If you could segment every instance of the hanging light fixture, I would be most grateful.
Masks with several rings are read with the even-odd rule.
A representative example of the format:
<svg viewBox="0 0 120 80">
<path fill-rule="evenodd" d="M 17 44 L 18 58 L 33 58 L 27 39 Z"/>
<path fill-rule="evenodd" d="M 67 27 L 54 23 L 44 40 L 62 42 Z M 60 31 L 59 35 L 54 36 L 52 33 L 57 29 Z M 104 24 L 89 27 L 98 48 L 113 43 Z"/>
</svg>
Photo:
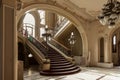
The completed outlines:
<svg viewBox="0 0 120 80">
<path fill-rule="evenodd" d="M 114 25 L 119 22 L 120 18 L 120 2 L 116 0 L 108 0 L 107 4 L 104 4 L 104 8 L 102 8 L 102 12 L 98 17 L 99 20 L 102 25 L 108 25 L 110 29 L 111 28 L 116 26 Z"/>
</svg>

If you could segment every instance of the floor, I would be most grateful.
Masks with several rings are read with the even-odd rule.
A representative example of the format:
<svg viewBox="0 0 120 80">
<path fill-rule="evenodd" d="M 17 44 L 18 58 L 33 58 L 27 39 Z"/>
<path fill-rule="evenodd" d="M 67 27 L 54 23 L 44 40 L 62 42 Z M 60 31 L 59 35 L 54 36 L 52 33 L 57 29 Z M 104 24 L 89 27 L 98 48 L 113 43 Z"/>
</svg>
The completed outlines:
<svg viewBox="0 0 120 80">
<path fill-rule="evenodd" d="M 37 68 L 36 66 L 36 69 L 31 68 L 28 70 L 24 71 L 24 80 L 120 80 L 120 67 L 115 67 L 111 69 L 105 68 L 91 67 L 81 67 L 81 69 L 82 71 L 78 73 L 70 75 L 58 76 L 44 76 L 40 75 L 38 71 L 36 70 Z"/>
</svg>

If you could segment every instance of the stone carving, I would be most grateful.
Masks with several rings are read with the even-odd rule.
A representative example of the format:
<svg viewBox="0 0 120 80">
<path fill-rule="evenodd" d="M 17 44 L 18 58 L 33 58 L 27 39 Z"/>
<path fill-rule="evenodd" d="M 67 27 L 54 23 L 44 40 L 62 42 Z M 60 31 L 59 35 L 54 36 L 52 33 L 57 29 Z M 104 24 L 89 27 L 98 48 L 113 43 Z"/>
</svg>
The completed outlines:
<svg viewBox="0 0 120 80">
<path fill-rule="evenodd" d="M 22 1 L 21 0 L 17 0 L 16 7 L 17 10 L 20 10 L 22 7 Z"/>
<path fill-rule="evenodd" d="M 99 27 L 98 29 L 98 33 L 104 33 L 105 31 L 104 27 Z"/>
</svg>

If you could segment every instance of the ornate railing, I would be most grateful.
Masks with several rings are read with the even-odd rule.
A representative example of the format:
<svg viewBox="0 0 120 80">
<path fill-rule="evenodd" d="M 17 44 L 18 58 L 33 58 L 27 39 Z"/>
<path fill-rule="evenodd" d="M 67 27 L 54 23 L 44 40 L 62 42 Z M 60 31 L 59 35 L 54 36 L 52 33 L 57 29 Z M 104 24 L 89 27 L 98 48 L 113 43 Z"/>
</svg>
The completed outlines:
<svg viewBox="0 0 120 80">
<path fill-rule="evenodd" d="M 47 49 L 48 49 L 45 45 L 44 47 L 44 43 L 43 45 L 42 43 L 31 36 L 27 38 L 29 39 L 28 40 L 35 46 L 47 57 Z"/>
<path fill-rule="evenodd" d="M 64 46 L 64 45 L 53 39 L 50 41 L 48 42 L 55 47 L 63 53 L 67 55 L 68 56 L 70 56 L 71 50 Z"/>
<path fill-rule="evenodd" d="M 67 18 L 64 18 L 63 21 L 55 26 L 54 33 L 55 34 L 69 21 Z"/>
</svg>

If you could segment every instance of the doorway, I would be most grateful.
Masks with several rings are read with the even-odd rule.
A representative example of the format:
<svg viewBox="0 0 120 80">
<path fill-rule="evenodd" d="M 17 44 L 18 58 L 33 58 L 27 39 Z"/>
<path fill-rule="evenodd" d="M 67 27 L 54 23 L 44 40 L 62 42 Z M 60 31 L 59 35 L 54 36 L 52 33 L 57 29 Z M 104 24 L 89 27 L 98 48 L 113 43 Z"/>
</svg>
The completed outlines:
<svg viewBox="0 0 120 80">
<path fill-rule="evenodd" d="M 99 58 L 99 62 L 104 62 L 104 38 L 100 38 L 100 51 Z"/>
<path fill-rule="evenodd" d="M 118 43 L 118 62 L 120 66 L 120 40 Z"/>
</svg>

